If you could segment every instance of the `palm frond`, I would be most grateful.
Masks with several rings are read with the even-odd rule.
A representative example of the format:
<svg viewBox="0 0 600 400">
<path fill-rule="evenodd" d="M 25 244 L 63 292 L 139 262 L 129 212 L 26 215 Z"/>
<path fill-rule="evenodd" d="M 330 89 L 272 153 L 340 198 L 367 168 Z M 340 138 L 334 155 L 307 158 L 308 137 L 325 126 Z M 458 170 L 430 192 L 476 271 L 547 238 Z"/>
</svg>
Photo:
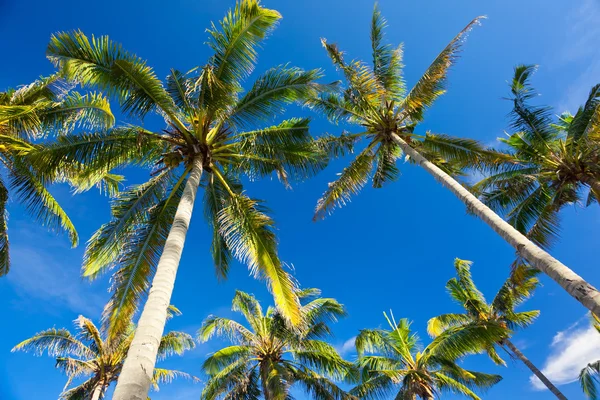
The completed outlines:
<svg viewBox="0 0 600 400">
<path fill-rule="evenodd" d="M 5 275 L 9 272 L 10 268 L 9 241 L 7 223 L 7 213 L 6 206 L 8 199 L 8 191 L 1 178 L 0 180 L 0 277 Z"/>
<path fill-rule="evenodd" d="M 163 359 L 174 354 L 181 355 L 186 351 L 190 350 L 195 348 L 195 342 L 191 335 L 184 332 L 172 331 L 162 336 L 157 355 L 158 359 Z"/>
<path fill-rule="evenodd" d="M 266 215 L 266 210 L 259 201 L 251 199 L 244 195 L 236 195 L 231 197 L 229 204 L 219 213 L 219 230 L 235 257 L 248 266 L 254 275 L 266 279 L 273 294 L 278 307 L 285 317 L 294 324 L 300 323 L 299 302 L 295 294 L 295 284 L 278 257 L 275 236 L 272 230 L 273 220 Z"/>
<path fill-rule="evenodd" d="M 371 145 L 365 149 L 339 174 L 339 178 L 335 181 L 329 184 L 328 188 L 317 203 L 314 220 L 324 218 L 325 214 L 330 211 L 335 207 L 345 206 L 350 200 L 351 196 L 357 194 L 364 186 L 368 181 L 375 157 Z"/>
<path fill-rule="evenodd" d="M 376 2 L 374 9 L 371 26 L 371 37 L 373 56 L 374 74 L 382 87 L 386 89 L 386 96 L 393 100 L 398 100 L 404 95 L 405 89 L 405 85 L 402 76 L 402 70 L 403 66 L 402 61 L 403 57 L 402 44 L 395 49 L 388 44 L 383 43 L 384 39 L 384 30 L 387 26 L 387 22 L 381 13 Z"/>
<path fill-rule="evenodd" d="M 381 188 L 385 184 L 397 180 L 400 172 L 396 165 L 397 159 L 401 156 L 402 152 L 399 146 L 392 142 L 382 142 L 376 152 L 376 164 L 373 176 L 373 188 Z"/>
<path fill-rule="evenodd" d="M 52 328 L 36 334 L 32 337 L 18 344 L 11 350 L 12 352 L 19 351 L 33 352 L 37 355 L 42 355 L 46 350 L 50 356 L 66 356 L 71 355 L 92 358 L 97 355 L 87 346 L 65 329 L 60 329 Z"/>
<path fill-rule="evenodd" d="M 447 76 L 447 72 L 456 60 L 468 33 L 477 25 L 479 25 L 484 17 L 477 17 L 468 24 L 444 49 L 436 58 L 404 99 L 401 105 L 406 118 L 413 122 L 417 122 L 422 120 L 425 109 L 431 106 L 437 98 L 445 92 Z"/>
<path fill-rule="evenodd" d="M 598 388 L 597 386 L 600 380 L 598 376 L 600 372 L 600 361 L 596 361 L 587 365 L 586 367 L 582 369 L 579 375 L 579 381 L 583 391 L 588 398 L 592 400 L 596 400 L 598 397 Z"/>
</svg>

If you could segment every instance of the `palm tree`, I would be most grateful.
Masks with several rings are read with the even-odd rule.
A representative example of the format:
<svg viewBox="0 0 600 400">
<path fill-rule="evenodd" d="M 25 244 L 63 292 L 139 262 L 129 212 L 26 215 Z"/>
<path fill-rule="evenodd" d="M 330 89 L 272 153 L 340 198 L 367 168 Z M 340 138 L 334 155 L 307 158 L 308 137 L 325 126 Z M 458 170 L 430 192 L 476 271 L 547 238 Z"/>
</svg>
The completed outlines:
<svg viewBox="0 0 600 400">
<path fill-rule="evenodd" d="M 71 220 L 47 188 L 50 180 L 40 174 L 38 164 L 29 162 L 23 155 L 34 149 L 42 147 L 40 140 L 56 134 L 65 134 L 79 127 L 90 128 L 107 128 L 113 125 L 114 120 L 108 101 L 101 95 L 94 93 L 84 95 L 71 91 L 72 87 L 54 75 L 21 87 L 0 92 L 0 159 L 4 169 L 3 176 L 9 179 L 7 185 L 0 179 L 0 276 L 7 274 L 10 268 L 9 244 L 6 206 L 9 200 L 9 187 L 18 200 L 37 221 L 51 230 L 67 233 L 74 247 L 78 242 L 78 235 Z M 113 180 L 107 183 L 118 183 Z"/>
<path fill-rule="evenodd" d="M 147 296 L 130 353 L 115 392 L 115 399 L 144 399 L 149 388 L 153 368 L 198 188 L 204 187 L 205 215 L 213 231 L 212 252 L 219 276 L 226 277 L 233 256 L 248 265 L 255 276 L 266 279 L 281 313 L 293 323 L 300 321 L 299 307 L 292 280 L 278 257 L 272 219 L 266 215 L 263 203 L 246 195 L 239 179 L 244 176 L 254 179 L 275 174 L 284 182 L 311 175 L 325 166 L 328 158 L 324 150 L 335 149 L 326 141 L 316 143 L 308 132 L 308 118 L 292 118 L 270 127 L 259 126 L 260 122 L 282 112 L 287 104 L 303 99 L 329 87 L 314 82 L 323 74 L 318 70 L 305 71 L 287 66 L 274 67 L 258 77 L 251 89 L 242 95 L 242 83 L 253 70 L 261 41 L 273 30 L 281 16 L 277 11 L 264 8 L 255 0 L 239 0 L 218 26 L 212 25 L 209 44 L 214 53 L 207 63 L 186 73 L 172 70 L 164 86 L 144 60 L 128 52 L 105 36 L 89 38 L 81 32 L 59 33 L 52 37 L 46 54 L 69 80 L 101 88 L 119 99 L 125 112 L 141 118 L 152 111 L 165 119 L 166 128 L 159 133 L 134 125 L 118 127 L 108 132 L 65 137 L 53 148 L 29 156 L 52 172 L 68 162 L 79 162 L 89 170 L 102 173 L 124 165 L 150 165 L 154 167 L 153 178 L 125 192 L 112 204 L 113 219 L 98 230 L 88 244 L 83 269 L 84 276 L 94 279 L 108 268 L 116 266 L 111 300 L 106 310 L 106 322 L 114 325 L 134 314 L 143 297 Z"/>
<path fill-rule="evenodd" d="M 233 344 L 210 355 L 203 364 L 203 369 L 209 378 L 200 398 L 208 400 L 220 398 L 229 399 L 259 399 L 261 395 L 266 400 L 291 399 L 290 388 L 295 385 L 303 389 L 314 399 L 344 399 L 350 397 L 331 380 L 352 380 L 354 370 L 351 363 L 343 360 L 333 346 L 322 340 L 330 334 L 328 324 L 345 315 L 344 307 L 334 299 L 318 297 L 321 292 L 313 288 L 299 292 L 300 299 L 310 299 L 301 308 L 302 322 L 298 327 L 291 327 L 281 316 L 280 311 L 271 307 L 264 312 L 254 296 L 240 291 L 236 292 L 232 304 L 232 310 L 240 312 L 246 320 L 246 326 L 233 320 L 211 315 L 204 322 L 198 333 L 199 339 L 204 342 L 214 336 L 227 337 Z"/>
<path fill-rule="evenodd" d="M 384 314 L 391 329 L 362 329 L 356 340 L 356 347 L 359 357 L 357 362 L 362 371 L 362 382 L 349 393 L 362 398 L 391 398 L 412 400 L 421 399 L 433 399 L 443 392 L 447 392 L 465 396 L 475 399 L 480 399 L 473 390 L 488 388 L 499 382 L 502 377 L 464 369 L 458 365 L 458 360 L 468 354 L 478 353 L 481 346 L 500 336 L 503 330 L 499 325 L 472 324 L 465 330 L 449 329 L 421 350 L 419 335 L 411 331 L 408 319 L 402 319 L 398 322 Z"/>
<path fill-rule="evenodd" d="M 450 279 L 446 286 L 451 298 L 465 309 L 465 313 L 461 314 L 455 313 L 443 314 L 430 320 L 428 324 L 428 333 L 435 338 L 450 328 L 465 328 L 474 323 L 483 324 L 490 321 L 503 327 L 505 332 L 501 340 L 485 347 L 490 358 L 497 364 L 507 365 L 495 350 L 495 345 L 508 349 L 513 355 L 519 359 L 543 382 L 554 395 L 560 399 L 567 399 L 531 362 L 509 339 L 513 334 L 515 329 L 527 327 L 533 323 L 539 314 L 539 310 L 516 312 L 516 308 L 532 295 L 539 282 L 537 278 L 539 271 L 522 264 L 516 265 L 510 276 L 504 283 L 489 305 L 482 293 L 478 290 L 473 281 L 470 270 L 472 262 L 456 258 L 454 264 L 458 277 Z"/>
<path fill-rule="evenodd" d="M 366 139 L 368 144 L 340 174 L 337 180 L 331 183 L 317 204 L 315 218 L 321 218 L 335 207 L 343 205 L 364 186 L 372 175 L 373 186 L 377 188 L 388 182 L 396 179 L 398 175 L 397 161 L 403 152 L 410 161 L 422 167 L 463 202 L 470 212 L 478 216 L 511 245 L 529 263 L 547 274 L 592 312 L 600 314 L 600 292 L 563 264 L 541 249 L 496 214 L 452 177 L 466 167 L 475 167 L 503 161 L 506 156 L 493 151 L 485 151 L 476 141 L 429 133 L 421 135 L 415 133 L 416 125 L 423 120 L 425 110 L 445 91 L 447 71 L 456 59 L 467 34 L 482 18 L 477 18 L 467 25 L 446 47 L 436 58 L 412 89 L 406 93 L 401 75 L 402 57 L 402 46 L 395 49 L 383 43 L 383 30 L 386 24 L 376 6 L 372 19 L 371 34 L 373 53 L 373 69 L 360 61 L 345 62 L 343 54 L 336 46 L 323 40 L 323 44 L 333 62 L 343 73 L 349 85 L 343 92 L 323 94 L 310 102 L 313 108 L 322 112 L 334 122 L 343 121 L 361 126 L 363 132 L 341 136 L 345 139 Z"/>
<path fill-rule="evenodd" d="M 584 105 L 579 108 L 575 116 L 565 113 L 555 121 L 550 107 L 530 105 L 529 101 L 539 95 L 528 81 L 537 68 L 533 65 L 518 65 L 515 70 L 511 85 L 513 108 L 511 112 L 511 128 L 516 131 L 508 137 L 498 139 L 508 146 L 508 160 L 494 167 L 490 176 L 483 179 L 473 187 L 487 205 L 506 216 L 509 223 L 541 247 L 549 247 L 559 232 L 559 211 L 565 206 L 583 201 L 583 195 L 587 196 L 585 203 L 589 205 L 600 200 L 600 84 L 593 87 Z"/>
<path fill-rule="evenodd" d="M 600 380 L 600 360 L 590 363 L 586 367 L 581 370 L 579 377 L 579 381 L 581 385 L 582 389 L 587 397 L 593 400 L 596 400 L 598 397 L 598 390 L 597 385 Z M 600 318 L 594 314 L 592 314 L 593 321 L 593 325 L 597 332 L 600 333 Z"/>
<path fill-rule="evenodd" d="M 88 399 L 95 400 L 102 399 L 110 385 L 117 380 L 120 374 L 129 348 L 132 342 L 135 330 L 135 326 L 131 323 L 126 330 L 115 336 L 97 327 L 90 319 L 80 316 L 75 321 L 77 332 L 76 336 L 68 330 L 52 328 L 41 332 L 15 346 L 11 351 L 31 351 L 40 356 L 47 350 L 49 356 L 56 357 L 56 366 L 68 376 L 68 381 L 59 399 L 66 400 Z M 159 348 L 158 357 L 163 359 L 174 354 L 182 355 L 186 351 L 195 348 L 195 342 L 191 336 L 183 332 L 172 331 L 162 336 Z M 175 378 L 180 377 L 198 380 L 185 372 L 159 368 L 154 368 L 153 373 L 152 384 L 157 391 L 160 383 L 169 383 Z M 85 381 L 69 389 L 73 379 L 87 377 Z M 179 315 L 180 311 L 171 305 L 170 310 L 170 316 L 174 314 Z"/>
</svg>

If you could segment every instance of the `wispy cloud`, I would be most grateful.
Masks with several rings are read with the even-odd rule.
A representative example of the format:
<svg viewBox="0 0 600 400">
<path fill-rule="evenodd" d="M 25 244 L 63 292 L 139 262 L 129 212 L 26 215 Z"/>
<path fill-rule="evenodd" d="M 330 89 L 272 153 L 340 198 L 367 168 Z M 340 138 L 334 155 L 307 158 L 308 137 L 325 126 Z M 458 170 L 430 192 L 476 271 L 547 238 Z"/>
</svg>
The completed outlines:
<svg viewBox="0 0 600 400">
<path fill-rule="evenodd" d="M 591 362 L 600 359 L 600 335 L 586 318 L 563 331 L 557 332 L 553 339 L 551 346 L 551 354 L 547 359 L 542 370 L 549 380 L 558 385 L 565 384 L 576 381 L 579 373 L 581 369 Z M 530 380 L 534 388 L 540 390 L 546 389 L 542 382 L 537 378 L 531 375 Z"/>
<path fill-rule="evenodd" d="M 344 342 L 336 346 L 335 345 L 336 349 L 341 356 L 345 356 L 354 352 L 355 352 L 355 346 L 356 336 L 350 338 Z"/>
<path fill-rule="evenodd" d="M 582 0 L 578 7 L 574 7 L 566 19 L 563 43 L 558 52 L 558 60 L 551 60 L 566 68 L 566 72 L 570 71 L 573 64 L 586 65 L 585 70 L 572 77 L 574 79 L 567 89 L 565 95 L 558 106 L 560 112 L 565 111 L 576 112 L 578 106 L 584 103 L 591 87 L 600 82 L 600 55 L 597 50 L 597 43 L 600 36 L 600 25 L 598 21 L 600 17 L 600 3 L 596 0 Z"/>
<path fill-rule="evenodd" d="M 24 304 L 28 304 L 30 299 L 36 299 L 35 304 L 40 304 L 50 310 L 65 307 L 77 313 L 85 314 L 92 318 L 96 318 L 105 300 L 101 294 L 99 288 L 93 288 L 91 284 L 82 280 L 80 276 L 80 263 L 76 262 L 76 257 L 66 257 L 59 258 L 49 252 L 38 247 L 20 245 L 11 247 L 11 254 L 12 266 L 7 278 Z"/>
</svg>

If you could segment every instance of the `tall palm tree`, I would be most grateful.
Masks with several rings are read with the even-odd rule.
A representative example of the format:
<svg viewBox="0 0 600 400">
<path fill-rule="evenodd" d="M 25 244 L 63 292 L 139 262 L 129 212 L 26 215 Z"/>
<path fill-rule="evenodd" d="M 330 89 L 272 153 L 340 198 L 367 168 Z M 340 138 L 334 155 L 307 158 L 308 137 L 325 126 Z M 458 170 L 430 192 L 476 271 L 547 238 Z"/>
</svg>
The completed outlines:
<svg viewBox="0 0 600 400">
<path fill-rule="evenodd" d="M 412 162 L 422 167 L 463 202 L 471 213 L 479 217 L 511 245 L 529 263 L 547 274 L 587 308 L 600 315 L 600 292 L 563 264 L 541 249 L 496 214 L 451 176 L 465 168 L 503 161 L 507 157 L 496 152 L 483 150 L 479 144 L 472 140 L 428 133 L 423 135 L 415 133 L 416 126 L 423 120 L 425 111 L 445 90 L 447 71 L 456 59 L 467 34 L 482 18 L 477 18 L 467 25 L 441 52 L 410 91 L 406 92 L 401 74 L 402 58 L 402 46 L 395 49 L 383 42 L 383 30 L 386 24 L 376 6 L 372 19 L 371 34 L 373 53 L 373 69 L 360 61 L 345 62 L 343 53 L 336 46 L 323 40 L 323 44 L 333 62 L 344 74 L 348 87 L 342 92 L 324 94 L 311 101 L 312 108 L 322 112 L 333 121 L 342 121 L 359 125 L 363 132 L 343 136 L 344 139 L 366 139 L 367 145 L 341 173 L 336 181 L 330 184 L 317 205 L 315 218 L 320 218 L 337 206 L 344 205 L 352 195 L 357 194 L 372 176 L 373 186 L 377 188 L 398 177 L 397 161 L 403 153 Z"/>
<path fill-rule="evenodd" d="M 293 398 L 289 389 L 294 386 L 304 389 L 314 399 L 344 399 L 350 397 L 331 380 L 352 380 L 354 373 L 352 363 L 343 360 L 333 346 L 322 340 L 331 334 L 327 324 L 346 314 L 343 307 L 335 299 L 318 297 L 321 292 L 312 288 L 299 293 L 299 298 L 309 300 L 301 308 L 302 323 L 297 327 L 291 327 L 281 316 L 280 312 L 272 307 L 263 312 L 259 302 L 251 295 L 237 290 L 232 303 L 232 309 L 241 313 L 246 320 L 246 326 L 233 320 L 216 316 L 209 316 L 204 322 L 198 333 L 200 341 L 205 341 L 214 336 L 226 336 L 233 344 L 208 356 L 203 365 L 203 369 L 209 378 L 201 397 L 207 400 L 218 399 L 257 399 L 280 400 Z"/>
<path fill-rule="evenodd" d="M 539 271 L 522 264 L 515 266 L 510 276 L 504 283 L 490 304 L 487 302 L 484 296 L 477 288 L 473 282 L 470 269 L 472 262 L 456 258 L 454 264 L 458 276 L 448 281 L 446 287 L 451 298 L 465 309 L 465 313 L 455 313 L 443 314 L 430 320 L 428 324 L 428 331 L 433 337 L 437 337 L 449 328 L 465 328 L 474 323 L 483 324 L 490 321 L 498 324 L 505 329 L 503 337 L 498 341 L 486 347 L 486 352 L 495 363 L 505 365 L 504 361 L 495 350 L 496 345 L 504 348 L 524 363 L 548 388 L 558 399 L 567 399 L 520 350 L 509 340 L 516 328 L 524 328 L 532 324 L 539 314 L 539 310 L 523 311 L 514 310 L 532 295 L 539 282 L 537 278 Z"/>
<path fill-rule="evenodd" d="M 146 183 L 133 187 L 116 200 L 112 208 L 113 220 L 99 229 L 88 244 L 83 270 L 86 277 L 95 278 L 109 267 L 116 266 L 111 300 L 106 310 L 106 321 L 113 326 L 123 319 L 122 314 L 133 315 L 143 297 L 147 296 L 133 343 L 115 392 L 115 399 L 144 399 L 149 388 L 153 368 L 198 188 L 203 186 L 205 214 L 213 232 L 212 252 L 219 276 L 226 277 L 233 256 L 245 263 L 256 276 L 267 280 L 278 307 L 292 323 L 298 323 L 300 316 L 293 283 L 278 255 L 272 220 L 262 202 L 246 195 L 239 179 L 244 176 L 254 179 L 275 174 L 287 185 L 288 180 L 308 176 L 324 167 L 327 161 L 328 141 L 314 142 L 308 132 L 308 118 L 291 118 L 268 128 L 258 124 L 284 111 L 284 106 L 329 88 L 314 82 L 322 75 L 320 71 L 281 66 L 269 70 L 259 77 L 249 91 L 243 94 L 242 84 L 254 68 L 259 44 L 273 30 L 281 16 L 277 11 L 262 7 L 257 0 L 239 0 L 220 23 L 211 27 L 209 44 L 214 54 L 205 64 L 185 73 L 172 70 L 164 86 L 144 60 L 128 52 L 105 36 L 89 38 L 80 31 L 53 35 L 47 51 L 48 57 L 70 81 L 101 88 L 119 99 L 124 111 L 140 119 L 152 111 L 164 118 L 167 127 L 159 133 L 134 125 L 115 128 L 109 132 L 65 137 L 53 148 L 29 156 L 52 172 L 68 162 L 80 162 L 88 170 L 102 173 L 126 164 L 154 166 L 153 177 Z"/>
<path fill-rule="evenodd" d="M 596 400 L 598 397 L 598 388 L 597 386 L 600 380 L 600 360 L 590 363 L 584 368 L 580 371 L 579 379 L 582 389 L 587 397 L 592 400 Z M 597 332 L 600 333 L 600 318 L 594 314 L 592 314 L 593 321 L 593 325 Z"/>
<path fill-rule="evenodd" d="M 98 329 L 90 319 L 80 316 L 75 321 L 77 332 L 76 336 L 68 330 L 52 328 L 41 332 L 15 346 L 11 351 L 31 351 L 38 355 L 42 355 L 46 350 L 49 356 L 56 357 L 56 367 L 63 371 L 69 378 L 60 396 L 61 400 L 79 400 L 83 399 L 98 400 L 104 398 L 105 393 L 109 386 L 118 379 L 134 335 L 135 327 L 132 323 L 127 329 L 116 335 L 110 335 L 102 329 Z M 186 351 L 195 348 L 195 342 L 191 336 L 183 332 L 172 331 L 162 336 L 159 348 L 158 357 L 163 359 L 174 354 L 182 355 Z M 152 383 L 157 391 L 159 384 L 171 382 L 174 378 L 181 377 L 198 380 L 188 374 L 180 371 L 160 368 L 154 368 L 153 373 Z M 82 383 L 70 388 L 73 379 L 77 379 L 87 377 Z M 177 309 L 171 306 L 169 314 L 181 314 Z"/>
<path fill-rule="evenodd" d="M 0 276 L 7 274 L 10 268 L 9 244 L 6 207 L 9 200 L 9 189 L 13 192 L 10 197 L 15 196 L 18 200 L 35 219 L 51 230 L 67 233 L 73 246 L 77 245 L 78 237 L 75 227 L 66 213 L 47 188 L 50 180 L 40 174 L 39 165 L 30 162 L 22 156 L 33 149 L 42 147 L 47 138 L 57 134 L 64 135 L 77 128 L 107 128 L 113 125 L 114 119 L 107 99 L 96 93 L 81 94 L 71 91 L 72 87 L 55 75 L 42 78 L 28 85 L 0 92 L 0 160 L 4 168 L 3 176 L 9 180 L 7 185 L 0 179 Z M 114 184 L 118 183 L 113 180 L 106 182 Z"/>
<path fill-rule="evenodd" d="M 474 390 L 488 388 L 499 382 L 502 377 L 464 369 L 458 365 L 459 359 L 469 354 L 478 353 L 481 346 L 500 336 L 503 330 L 499 325 L 472 324 L 465 330 L 448 330 L 421 349 L 419 335 L 411 330 L 408 319 L 402 319 L 396 323 L 393 316 L 389 317 L 384 314 L 391 329 L 362 329 L 356 340 L 356 347 L 359 357 L 357 362 L 362 371 L 362 382 L 350 392 L 362 399 L 381 398 L 391 398 L 413 400 L 419 398 L 428 400 L 437 397 L 440 393 L 447 392 L 469 397 L 473 399 L 480 399 Z"/>
<path fill-rule="evenodd" d="M 548 248 L 559 234 L 559 211 L 565 206 L 583 201 L 585 195 L 585 204 L 589 205 L 600 200 L 600 84 L 593 87 L 584 105 L 580 107 L 574 116 L 566 113 L 554 120 L 551 107 L 530 105 L 530 101 L 539 95 L 529 82 L 537 67 L 533 65 L 518 65 L 515 70 L 511 85 L 513 108 L 511 112 L 511 128 L 516 131 L 508 137 L 498 139 L 508 147 L 509 160 L 493 167 L 491 175 L 480 181 L 473 188 L 487 205 L 504 215 L 510 224 L 540 246 Z"/>
</svg>

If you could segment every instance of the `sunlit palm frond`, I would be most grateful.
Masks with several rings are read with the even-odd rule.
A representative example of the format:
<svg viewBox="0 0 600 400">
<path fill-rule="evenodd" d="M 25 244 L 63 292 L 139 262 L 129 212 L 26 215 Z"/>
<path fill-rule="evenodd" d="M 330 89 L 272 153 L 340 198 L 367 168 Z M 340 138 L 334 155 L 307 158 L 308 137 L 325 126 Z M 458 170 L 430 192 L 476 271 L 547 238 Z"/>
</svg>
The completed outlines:
<svg viewBox="0 0 600 400">
<path fill-rule="evenodd" d="M 376 163 L 373 175 L 373 187 L 380 188 L 385 184 L 397 180 L 400 172 L 396 165 L 397 159 L 403 154 L 399 146 L 392 142 L 385 142 L 380 144 L 380 145 L 376 151 Z"/>
<path fill-rule="evenodd" d="M 88 242 L 83 264 L 83 275 L 92 279 L 96 278 L 104 271 L 112 266 L 117 262 L 123 246 L 123 242 L 133 233 L 138 225 L 146 222 L 148 210 L 154 207 L 166 197 L 166 193 L 174 177 L 172 170 L 165 170 L 145 183 L 133 187 L 121 193 L 121 195 L 112 202 L 111 208 L 112 220 L 104 225 L 95 232 Z"/>
<path fill-rule="evenodd" d="M 375 157 L 371 146 L 369 146 L 358 155 L 339 175 L 337 180 L 329 184 L 328 188 L 317 203 L 314 219 L 319 219 L 324 217 L 326 213 L 330 211 L 335 207 L 343 206 L 350 201 L 351 196 L 357 194 L 364 186 L 368 181 Z"/>
<path fill-rule="evenodd" d="M 439 336 L 441 334 L 446 330 L 450 328 L 463 325 L 472 321 L 472 317 L 468 315 L 464 314 L 448 313 L 450 314 L 442 314 L 430 319 L 427 325 L 427 330 L 429 334 L 433 337 Z"/>
<path fill-rule="evenodd" d="M 596 85 L 591 89 L 585 104 L 578 111 L 568 125 L 567 133 L 569 138 L 576 142 L 578 142 L 580 138 L 584 138 L 588 137 L 592 134 L 600 132 L 600 85 Z"/>
<path fill-rule="evenodd" d="M 244 195 L 235 195 L 230 198 L 230 202 L 220 213 L 218 218 L 219 230 L 235 257 L 248 266 L 254 275 L 267 280 L 278 307 L 285 317 L 294 324 L 300 323 L 299 302 L 295 294 L 295 284 L 291 277 L 278 257 L 276 240 L 273 231 L 273 220 L 265 214 L 266 210 L 259 201 L 250 198 Z"/>
<path fill-rule="evenodd" d="M 254 338 L 254 334 L 242 325 L 228 318 L 223 318 L 212 315 L 203 321 L 201 328 L 198 331 L 198 338 L 201 342 L 205 342 L 215 335 L 219 336 L 224 335 L 228 337 L 232 341 L 238 343 L 246 343 L 251 342 Z"/>
<path fill-rule="evenodd" d="M 158 359 L 164 359 L 174 354 L 181 355 L 186 351 L 190 350 L 195 348 L 195 342 L 192 336 L 184 332 L 172 331 L 164 335 L 161 339 L 157 355 Z"/>
<path fill-rule="evenodd" d="M 405 85 L 402 76 L 402 70 L 403 66 L 402 61 L 403 57 L 402 44 L 395 49 L 391 45 L 383 43 L 384 39 L 384 31 L 387 26 L 387 22 L 381 13 L 377 4 L 375 4 L 371 26 L 371 41 L 372 43 L 374 74 L 382 87 L 386 89 L 386 96 L 391 100 L 397 100 L 401 99 L 405 91 Z"/>
<path fill-rule="evenodd" d="M 46 350 L 50 356 L 68 356 L 70 355 L 84 357 L 96 357 L 95 352 L 71 334 L 68 330 L 52 328 L 38 333 L 30 338 L 16 345 L 11 351 L 30 351 L 37 355 L 42 355 Z"/>
<path fill-rule="evenodd" d="M 326 85 L 317 84 L 316 80 L 322 77 L 322 72 L 318 69 L 306 71 L 294 67 L 280 66 L 268 70 L 256 80 L 253 86 L 236 104 L 228 116 L 229 121 L 233 122 L 236 126 L 247 126 L 284 112 L 286 105 L 309 98 L 315 97 L 330 88 Z"/>
<path fill-rule="evenodd" d="M 195 382 L 199 382 L 199 379 L 187 373 L 181 371 L 159 368 L 154 368 L 152 382 L 152 384 L 155 390 L 158 390 L 160 384 L 166 383 L 170 383 L 177 378 L 182 378 L 194 381 Z"/>
<path fill-rule="evenodd" d="M 244 79 L 253 71 L 257 56 L 256 50 L 260 43 L 273 29 L 281 16 L 277 11 L 261 7 L 258 0 L 238 0 L 234 9 L 229 11 L 217 27 L 214 23 L 208 32 L 212 36 L 209 44 L 216 54 L 211 61 L 216 79 L 235 89 L 239 88 L 240 81 Z"/>
<path fill-rule="evenodd" d="M 47 56 L 60 70 L 63 76 L 69 80 L 100 88 L 110 94 L 118 97 L 125 112 L 142 117 L 158 108 L 168 116 L 172 122 L 177 124 L 184 129 L 178 118 L 174 102 L 165 89 L 152 68 L 147 65 L 145 61 L 133 54 L 127 52 L 118 44 L 112 41 L 106 36 L 88 38 L 83 32 L 79 31 L 63 32 L 52 35 L 47 51 Z"/>
<path fill-rule="evenodd" d="M 9 178 L 11 188 L 15 190 L 15 195 L 25 207 L 27 211 L 43 225 L 53 231 L 59 231 L 67 233 L 71 241 L 72 246 L 78 245 L 78 235 L 74 226 L 71 220 L 55 198 L 46 187 L 46 182 L 31 168 L 20 159 L 14 158 L 10 166 Z"/>
<path fill-rule="evenodd" d="M 468 34 L 476 25 L 480 24 L 483 17 L 478 17 L 473 20 L 445 47 L 428 68 L 423 75 L 406 96 L 402 102 L 401 106 L 406 118 L 413 122 L 417 122 L 422 120 L 425 109 L 431 106 L 437 98 L 445 92 L 447 76 L 447 72 L 456 60 L 461 49 L 462 45 Z"/>
<path fill-rule="evenodd" d="M 208 374 L 213 375 L 241 359 L 245 359 L 247 363 L 252 356 L 253 348 L 247 345 L 236 345 L 223 348 L 209 355 L 202 365 L 202 369 Z"/>
<path fill-rule="evenodd" d="M 92 321 L 84 316 L 80 315 L 74 322 L 76 327 L 79 332 L 78 336 L 82 342 L 90 343 L 89 346 L 95 354 L 102 355 L 104 352 L 104 348 L 105 346 L 104 341 L 98 329 Z"/>
</svg>

